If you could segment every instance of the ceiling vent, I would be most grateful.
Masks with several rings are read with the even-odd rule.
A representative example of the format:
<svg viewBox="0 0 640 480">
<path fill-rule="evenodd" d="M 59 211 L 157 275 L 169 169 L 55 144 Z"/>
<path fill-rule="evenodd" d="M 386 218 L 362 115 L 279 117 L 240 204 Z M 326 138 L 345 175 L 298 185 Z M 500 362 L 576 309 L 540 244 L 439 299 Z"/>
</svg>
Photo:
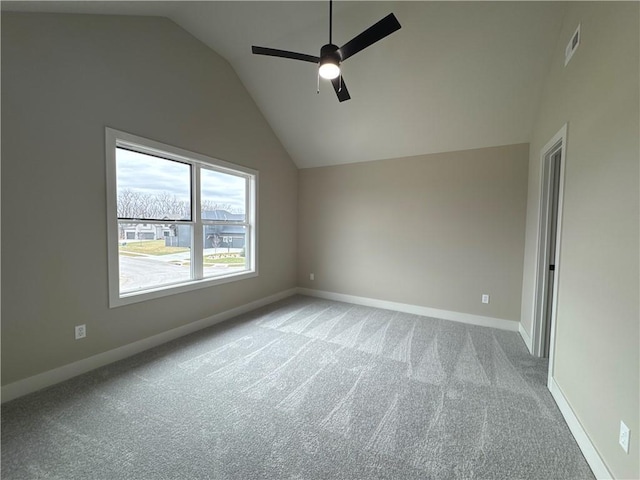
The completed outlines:
<svg viewBox="0 0 640 480">
<path fill-rule="evenodd" d="M 580 43 L 580 36 L 581 38 L 580 29 L 580 24 L 578 24 L 576 31 L 575 31 L 565 49 L 565 63 L 564 61 L 565 66 L 568 64 L 574 53 L 577 49 Z"/>
</svg>

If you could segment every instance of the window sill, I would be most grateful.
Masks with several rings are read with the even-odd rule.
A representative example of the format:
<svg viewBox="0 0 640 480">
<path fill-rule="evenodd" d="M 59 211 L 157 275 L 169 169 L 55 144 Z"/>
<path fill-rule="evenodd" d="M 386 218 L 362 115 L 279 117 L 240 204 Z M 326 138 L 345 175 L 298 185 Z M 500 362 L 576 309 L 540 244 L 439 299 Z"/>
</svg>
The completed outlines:
<svg viewBox="0 0 640 480">
<path fill-rule="evenodd" d="M 116 295 L 110 296 L 109 307 L 112 308 L 141 302 L 196 290 L 248 279 L 259 276 L 256 270 L 229 275 L 190 281 L 172 285 L 166 285 L 151 289 L 146 289 L 139 292 L 129 292 L 119 295 L 117 292 Z"/>
</svg>

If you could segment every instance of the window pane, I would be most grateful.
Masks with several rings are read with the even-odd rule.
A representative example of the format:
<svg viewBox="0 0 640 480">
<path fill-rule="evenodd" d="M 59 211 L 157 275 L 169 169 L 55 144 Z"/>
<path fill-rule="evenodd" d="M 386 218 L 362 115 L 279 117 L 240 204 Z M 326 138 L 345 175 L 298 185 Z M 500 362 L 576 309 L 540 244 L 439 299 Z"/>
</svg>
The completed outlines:
<svg viewBox="0 0 640 480">
<path fill-rule="evenodd" d="M 221 220 L 245 221 L 246 183 L 246 178 L 202 168 L 201 173 L 201 193 L 202 219 Z"/>
<path fill-rule="evenodd" d="M 191 280 L 191 245 L 192 229 L 191 225 L 126 223 L 119 223 L 119 249 L 120 293 L 128 293 Z"/>
<path fill-rule="evenodd" d="M 117 212 L 118 218 L 187 220 L 191 220 L 191 196 L 190 192 L 191 178 L 191 169 L 190 165 L 116 147 L 117 191 Z"/>
<path fill-rule="evenodd" d="M 257 172 L 198 154 L 115 130 L 106 127 L 107 190 L 109 283 L 109 305 L 114 307 L 257 276 L 255 245 L 253 238 L 256 207 Z"/>
<path fill-rule="evenodd" d="M 204 225 L 204 232 L 203 271 L 204 277 L 211 277 L 236 273 L 246 269 L 245 243 L 246 231 L 246 227 L 235 225 Z"/>
</svg>

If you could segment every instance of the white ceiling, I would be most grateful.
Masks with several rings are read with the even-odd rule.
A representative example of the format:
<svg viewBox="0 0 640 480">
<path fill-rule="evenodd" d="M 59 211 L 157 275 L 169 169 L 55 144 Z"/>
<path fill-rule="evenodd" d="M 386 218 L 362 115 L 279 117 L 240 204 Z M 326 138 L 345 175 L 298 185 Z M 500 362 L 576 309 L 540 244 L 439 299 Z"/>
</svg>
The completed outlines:
<svg viewBox="0 0 640 480">
<path fill-rule="evenodd" d="M 185 2 L 120 1 L 116 2 L 2 2 L 2 10 L 167 16 L 228 60 L 296 164 L 302 168 L 528 142 L 543 84 L 560 29 L 565 5 L 557 2 L 436 2 L 336 1 L 334 5 L 333 42 L 341 45 L 392 11 L 402 26 L 400 30 L 347 60 L 342 69 L 352 99 L 339 104 L 329 81 L 321 81 L 320 94 L 316 94 L 317 69 L 310 63 L 251 54 L 251 44 L 318 55 L 321 46 L 328 42 L 328 2 L 302 1 L 295 2 L 245 1 Z"/>
</svg>

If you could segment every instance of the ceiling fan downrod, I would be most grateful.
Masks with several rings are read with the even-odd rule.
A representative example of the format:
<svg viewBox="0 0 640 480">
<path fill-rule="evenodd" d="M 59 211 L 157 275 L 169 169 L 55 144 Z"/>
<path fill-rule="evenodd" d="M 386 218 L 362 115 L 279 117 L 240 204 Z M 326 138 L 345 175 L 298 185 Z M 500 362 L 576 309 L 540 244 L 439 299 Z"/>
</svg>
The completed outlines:
<svg viewBox="0 0 640 480">
<path fill-rule="evenodd" d="M 332 6 L 333 0 L 329 0 L 329 44 L 332 44 Z"/>
</svg>

